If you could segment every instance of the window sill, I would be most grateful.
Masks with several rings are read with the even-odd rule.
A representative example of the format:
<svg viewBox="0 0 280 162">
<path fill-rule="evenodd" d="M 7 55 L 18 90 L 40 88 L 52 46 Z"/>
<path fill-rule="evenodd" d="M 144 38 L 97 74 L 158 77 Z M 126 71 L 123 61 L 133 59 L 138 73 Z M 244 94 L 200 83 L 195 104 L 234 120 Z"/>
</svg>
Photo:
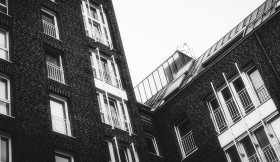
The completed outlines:
<svg viewBox="0 0 280 162">
<path fill-rule="evenodd" d="M 53 132 L 59 135 L 67 136 L 68 137 L 73 138 L 77 138 L 75 137 L 74 136 L 62 133 L 52 130 Z"/>
<path fill-rule="evenodd" d="M 2 115 L 3 116 L 15 119 L 15 117 L 13 116 L 8 115 L 4 114 L 0 114 L 0 117 Z"/>
<path fill-rule="evenodd" d="M 9 60 L 4 59 L 0 58 L 0 60 L 7 61 L 5 62 L 14 63 Z"/>
<path fill-rule="evenodd" d="M 157 154 L 150 152 L 148 153 L 150 154 L 161 158 L 165 158 L 164 157 L 158 154 Z"/>
</svg>

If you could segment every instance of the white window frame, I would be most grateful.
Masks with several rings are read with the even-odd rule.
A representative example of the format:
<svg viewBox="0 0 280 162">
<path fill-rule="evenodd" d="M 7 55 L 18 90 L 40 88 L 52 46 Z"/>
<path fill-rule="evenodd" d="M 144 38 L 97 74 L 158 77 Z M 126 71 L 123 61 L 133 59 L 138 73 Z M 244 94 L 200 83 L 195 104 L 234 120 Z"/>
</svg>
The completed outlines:
<svg viewBox="0 0 280 162">
<path fill-rule="evenodd" d="M 178 129 L 179 125 L 180 125 L 185 122 L 187 122 L 187 120 L 184 120 L 174 126 L 175 131 L 177 138 L 178 142 L 182 155 L 183 159 L 184 159 L 195 152 L 197 149 L 198 151 L 198 148 L 195 142 L 194 138 L 192 134 L 192 130 L 185 134 L 184 136 L 187 136 L 185 135 L 190 134 L 191 137 L 194 142 L 195 146 L 193 147 L 191 151 L 187 152 L 185 152 L 182 141 L 183 136 L 182 138 L 179 131 L 179 127 Z"/>
<path fill-rule="evenodd" d="M 0 12 L 5 14 L 8 15 L 8 7 L 9 3 L 8 5 L 8 0 L 4 0 L 6 1 L 6 6 L 0 3 L 0 6 L 5 7 L 6 7 L 7 10 L 6 14 L 5 12 L 1 12 L 0 10 Z"/>
<path fill-rule="evenodd" d="M 148 138 L 152 140 L 155 151 L 155 153 L 151 152 L 148 153 L 154 154 L 158 156 L 160 156 L 158 148 L 157 143 L 155 136 L 152 135 L 148 133 L 145 133 L 145 138 Z"/>
<path fill-rule="evenodd" d="M 3 138 L 1 137 L 8 139 L 8 149 L 9 153 L 8 156 L 9 160 L 6 162 L 12 162 L 12 143 L 11 139 L 9 135 L 3 132 L 0 132 L 0 137 Z M 0 160 L 1 158 L 1 140 L 0 142 Z"/>
<path fill-rule="evenodd" d="M 95 50 L 90 50 L 91 54 L 91 63 L 94 77 L 107 83 L 118 88 L 122 89 L 122 84 L 121 82 L 119 70 L 117 65 L 113 56 L 110 58 L 105 56 L 101 54 L 100 53 L 100 52 L 98 48 Z M 105 70 L 101 65 L 101 59 L 105 59 L 106 60 L 108 65 L 108 69 Z M 109 76 L 110 77 L 111 83 L 105 79 Z M 106 77 L 103 76 L 105 75 Z"/>
<path fill-rule="evenodd" d="M 108 46 L 112 49 L 113 48 L 111 39 L 111 35 L 109 29 L 106 15 L 101 4 L 99 7 L 91 3 L 87 0 L 82 0 L 81 8 L 82 12 L 85 29 L 87 36 L 88 36 Z M 97 24 L 95 25 L 99 26 L 99 33 L 101 37 L 100 39 L 95 36 L 91 26 L 93 24 Z M 87 5 L 93 8 L 97 11 L 97 19 L 95 19 L 90 15 L 87 7 L 86 7 Z M 91 23 L 91 24 L 88 23 L 89 19 Z M 102 22 L 103 20 L 101 19 L 104 19 L 104 23 Z M 106 37 L 106 33 L 108 37 L 107 39 Z"/>
<path fill-rule="evenodd" d="M 63 151 L 57 151 L 56 149 L 55 154 L 56 157 L 58 155 L 60 157 L 68 157 L 70 160 L 70 162 L 74 162 L 74 156 L 73 158 L 72 154 L 67 153 Z"/>
<path fill-rule="evenodd" d="M 7 48 L 3 47 L 0 46 L 0 50 L 2 50 L 6 52 L 7 52 L 7 56 L 6 57 L 8 58 L 0 58 L 1 59 L 3 59 L 9 61 L 10 60 L 9 51 L 9 32 L 1 28 L 0 29 L 1 31 L 5 32 L 6 37 L 6 41 L 5 39 L 7 46 Z"/>
<path fill-rule="evenodd" d="M 55 37 L 51 35 L 44 32 L 44 21 L 42 18 L 43 29 L 43 33 L 44 33 L 50 36 L 59 40 L 60 39 L 59 35 L 59 31 L 57 18 L 57 14 L 45 8 L 41 8 L 41 11 L 45 13 L 43 14 L 46 14 L 53 17 L 55 30 L 55 35 L 56 33 Z"/>
<path fill-rule="evenodd" d="M 115 136 L 112 140 L 108 141 L 107 141 L 109 149 L 111 161 L 112 162 L 120 161 L 120 158 L 119 147 L 122 147 L 126 152 L 128 160 L 128 162 L 140 162 L 139 161 L 138 155 L 136 151 L 133 143 L 131 143 L 128 147 L 124 145 L 119 145 L 119 143 L 116 138 Z M 116 147 L 116 149 L 117 155 L 115 155 L 114 151 L 114 147 Z M 135 161 L 133 159 L 133 155 L 135 159 Z M 116 160 L 117 159 L 119 160 Z"/>
<path fill-rule="evenodd" d="M 109 96 L 101 92 L 97 91 L 98 96 L 97 94 L 99 104 L 100 108 L 99 106 L 101 117 L 101 119 L 105 119 L 101 121 L 107 124 L 111 125 L 113 129 L 116 128 L 123 129 L 121 130 L 127 131 L 131 134 L 132 133 L 132 129 L 131 127 L 129 114 L 127 108 L 126 103 L 121 101 L 120 100 L 113 97 L 111 95 Z M 112 121 L 112 116 L 111 111 L 108 111 L 106 107 L 104 101 L 104 97 L 107 101 L 107 105 L 109 104 L 109 100 L 115 102 L 116 107 L 118 116 L 120 117 L 121 127 L 116 127 Z M 123 115 L 121 104 L 123 104 L 124 108 L 124 113 Z M 127 127 L 126 129 L 126 125 L 127 123 Z M 103 117 L 101 116 L 104 115 Z M 126 121 L 125 119 L 126 117 Z"/>
<path fill-rule="evenodd" d="M 51 79 L 59 82 L 65 84 L 65 80 L 63 66 L 62 59 L 61 55 L 54 54 L 49 52 L 47 52 L 46 55 L 53 55 L 58 56 L 59 60 L 59 66 L 53 64 L 53 63 L 46 61 L 47 64 L 48 78 L 50 78 Z M 50 73 L 52 71 L 54 71 L 54 69 L 58 69 L 57 70 L 56 74 L 60 74 L 61 76 L 55 78 L 50 76 L 49 72 Z M 51 67 L 53 68 L 52 70 L 48 69 L 49 68 Z M 59 78 L 61 79 L 58 79 Z"/>
<path fill-rule="evenodd" d="M 9 77 L 4 75 L 0 73 L 0 78 L 6 80 L 7 82 L 7 92 L 8 90 L 7 95 L 8 99 L 4 99 L 0 98 L 0 102 L 3 102 L 9 105 L 8 107 L 8 111 L 7 114 L 0 113 L 7 116 L 11 116 L 11 95 L 10 97 L 11 93 L 10 85 L 10 81 Z"/>
<path fill-rule="evenodd" d="M 51 94 L 48 96 L 50 96 L 49 100 L 50 108 L 52 123 L 52 130 L 58 133 L 60 133 L 66 135 L 71 136 L 71 125 L 69 117 L 68 110 L 67 102 L 66 98 L 59 96 L 55 94 Z M 51 99 L 54 102 L 56 102 L 56 100 L 62 102 L 63 104 L 64 111 L 65 115 L 65 119 L 63 119 L 64 121 L 63 120 L 65 127 L 65 131 L 67 132 L 64 132 L 57 130 L 54 129 L 54 123 L 53 119 L 55 115 L 52 114 L 51 109 L 51 103 L 50 105 Z"/>
</svg>

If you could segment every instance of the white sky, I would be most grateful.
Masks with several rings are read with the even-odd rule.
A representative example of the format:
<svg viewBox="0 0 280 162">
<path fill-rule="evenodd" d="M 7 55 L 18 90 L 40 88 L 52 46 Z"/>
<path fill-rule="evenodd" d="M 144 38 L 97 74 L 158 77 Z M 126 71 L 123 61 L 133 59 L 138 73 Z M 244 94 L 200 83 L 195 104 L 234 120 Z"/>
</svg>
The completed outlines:
<svg viewBox="0 0 280 162">
<path fill-rule="evenodd" d="M 193 49 L 196 56 L 197 57 L 201 55 L 228 32 L 266 0 L 113 0 L 115 10 L 128 63 L 130 72 L 134 86 L 145 78 L 171 55 L 173 54 L 177 47 L 185 42 Z"/>
</svg>

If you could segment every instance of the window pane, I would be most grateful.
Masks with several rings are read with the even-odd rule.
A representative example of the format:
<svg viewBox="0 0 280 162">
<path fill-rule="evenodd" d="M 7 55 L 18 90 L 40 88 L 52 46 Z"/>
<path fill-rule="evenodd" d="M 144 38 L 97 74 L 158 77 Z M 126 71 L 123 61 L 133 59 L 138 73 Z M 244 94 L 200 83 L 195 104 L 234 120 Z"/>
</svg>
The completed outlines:
<svg viewBox="0 0 280 162">
<path fill-rule="evenodd" d="M 94 19 L 98 20 L 97 11 L 95 8 L 91 7 L 90 8 L 90 16 Z"/>
<path fill-rule="evenodd" d="M 0 46 L 3 48 L 7 48 L 7 43 L 6 32 L 2 30 L 0 30 Z"/>
<path fill-rule="evenodd" d="M 54 25 L 54 17 L 48 14 L 43 12 L 42 15 L 42 19 L 47 22 L 53 25 Z"/>
<path fill-rule="evenodd" d="M 0 78 L 0 98 L 3 99 L 8 100 L 8 91 L 7 80 Z"/>
<path fill-rule="evenodd" d="M 156 150 L 154 144 L 153 138 L 149 137 L 145 137 L 148 149 L 149 152 L 156 154 Z"/>
<path fill-rule="evenodd" d="M 8 162 L 9 160 L 9 146 L 8 139 L 6 138 L 1 137 L 1 162 Z"/>
<path fill-rule="evenodd" d="M 263 127 L 261 128 L 257 130 L 256 130 L 255 134 L 260 145 L 260 146 L 262 149 L 270 144 L 269 139 L 268 141 L 268 137 L 267 137 Z"/>
<path fill-rule="evenodd" d="M 244 138 L 241 142 L 247 155 L 247 157 L 250 157 L 256 153 L 256 152 L 252 143 L 249 137 L 248 136 Z"/>
<path fill-rule="evenodd" d="M 57 66 L 60 66 L 60 61 L 59 56 L 52 55 L 50 54 L 46 54 L 46 61 L 53 64 Z"/>
<path fill-rule="evenodd" d="M 0 12 L 7 13 L 7 7 L 1 6 L 0 7 Z"/>
<path fill-rule="evenodd" d="M 69 157 L 68 157 L 61 155 L 56 155 L 55 157 L 55 161 L 58 162 L 71 162 L 71 158 Z"/>
<path fill-rule="evenodd" d="M 190 129 L 190 124 L 186 121 L 184 121 L 184 122 L 178 125 L 178 129 L 181 137 L 182 137 L 188 133 L 189 131 L 190 133 L 191 127 Z"/>
<path fill-rule="evenodd" d="M 8 58 L 8 52 L 4 50 L 0 49 L 0 58 L 3 59 L 7 60 Z"/>
<path fill-rule="evenodd" d="M 228 87 L 227 87 L 223 89 L 221 93 L 222 93 L 223 96 L 225 101 L 228 101 L 232 96 L 230 91 Z"/>
<path fill-rule="evenodd" d="M 51 113 L 52 115 L 57 117 L 61 119 L 65 119 L 64 104 L 64 103 L 60 101 L 50 100 Z"/>
<path fill-rule="evenodd" d="M 128 159 L 128 155 L 126 149 L 126 148 L 119 147 L 120 158 L 121 162 L 129 162 Z"/>
<path fill-rule="evenodd" d="M 233 146 L 227 150 L 227 152 L 230 158 L 231 162 L 241 162 L 241 160 L 238 154 L 238 152 L 235 146 Z"/>
<path fill-rule="evenodd" d="M 218 107 L 219 109 L 219 104 L 216 98 L 215 98 L 211 100 L 210 103 L 211 107 L 213 110 L 213 111 L 217 109 Z"/>
<path fill-rule="evenodd" d="M 4 5 L 6 5 L 6 0 L 0 0 L 0 3 Z"/>
</svg>

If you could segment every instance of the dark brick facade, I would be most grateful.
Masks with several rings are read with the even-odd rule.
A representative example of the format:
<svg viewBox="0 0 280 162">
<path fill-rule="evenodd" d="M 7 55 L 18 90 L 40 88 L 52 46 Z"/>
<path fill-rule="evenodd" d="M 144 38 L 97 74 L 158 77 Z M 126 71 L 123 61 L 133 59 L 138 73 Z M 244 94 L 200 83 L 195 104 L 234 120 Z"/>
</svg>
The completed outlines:
<svg viewBox="0 0 280 162">
<path fill-rule="evenodd" d="M 55 3 L 48 0 L 29 0 L 23 1 L 9 0 L 9 15 L 0 13 L 0 27 L 9 32 L 9 44 L 10 62 L 0 59 L 0 73 L 7 75 L 11 83 L 11 103 L 12 117 L 8 117 L 4 115 L 0 115 L 0 131 L 10 134 L 12 145 L 12 162 L 54 162 L 54 151 L 58 149 L 70 152 L 73 156 L 75 162 L 102 162 L 107 161 L 109 155 L 108 150 L 108 146 L 104 139 L 110 139 L 116 136 L 119 141 L 126 143 L 134 142 L 140 161 L 148 161 L 146 147 L 144 143 L 143 132 L 140 122 L 139 112 L 137 108 L 131 80 L 122 44 L 112 3 L 110 0 L 92 0 L 95 4 L 102 5 L 106 14 L 114 49 L 112 49 L 86 36 L 80 6 L 82 2 L 79 0 L 59 0 Z M 128 97 L 128 107 L 134 134 L 130 137 L 127 132 L 117 129 L 112 130 L 110 126 L 103 123 L 101 121 L 96 94 L 96 90 L 91 65 L 89 48 L 95 49 L 97 46 L 100 51 L 110 56 L 114 56 L 118 65 L 123 85 Z M 67 99 L 69 117 L 71 124 L 72 137 L 57 133 L 52 130 L 51 114 L 49 104 L 49 93 L 57 94 Z M 50 50 L 54 50 L 61 55 L 63 62 L 66 84 L 62 84 L 47 78 L 47 72 L 45 52 Z M 42 6 L 56 13 L 58 24 L 60 40 L 55 39 L 43 33 L 41 10 Z"/>
<path fill-rule="evenodd" d="M 270 19 L 265 22 L 254 31 L 237 42 L 226 50 L 217 58 L 208 65 L 205 69 L 183 88 L 176 93 L 177 94 L 154 111 L 147 112 L 148 108 L 139 103 L 139 107 L 142 116 L 150 116 L 153 122 L 149 124 L 142 120 L 144 131 L 149 132 L 154 132 L 158 138 L 162 151 L 163 161 L 170 162 L 171 161 L 178 162 L 182 161 L 195 162 L 222 162 L 227 161 L 225 154 L 219 143 L 213 123 L 210 117 L 207 101 L 211 95 L 214 96 L 210 82 L 213 82 L 215 88 L 218 88 L 226 84 L 225 83 L 222 73 L 225 73 L 226 77 L 230 79 L 235 77 L 239 74 L 234 64 L 237 63 L 241 70 L 253 64 L 258 69 L 273 100 L 278 110 L 280 110 L 280 90 L 279 92 L 280 82 L 279 78 L 280 72 L 280 13 L 277 13 Z M 190 121 L 194 137 L 198 150 L 189 156 L 182 160 L 182 156 L 174 128 L 175 122 L 182 117 Z M 162 161 L 158 159 L 156 161 Z"/>
</svg>

